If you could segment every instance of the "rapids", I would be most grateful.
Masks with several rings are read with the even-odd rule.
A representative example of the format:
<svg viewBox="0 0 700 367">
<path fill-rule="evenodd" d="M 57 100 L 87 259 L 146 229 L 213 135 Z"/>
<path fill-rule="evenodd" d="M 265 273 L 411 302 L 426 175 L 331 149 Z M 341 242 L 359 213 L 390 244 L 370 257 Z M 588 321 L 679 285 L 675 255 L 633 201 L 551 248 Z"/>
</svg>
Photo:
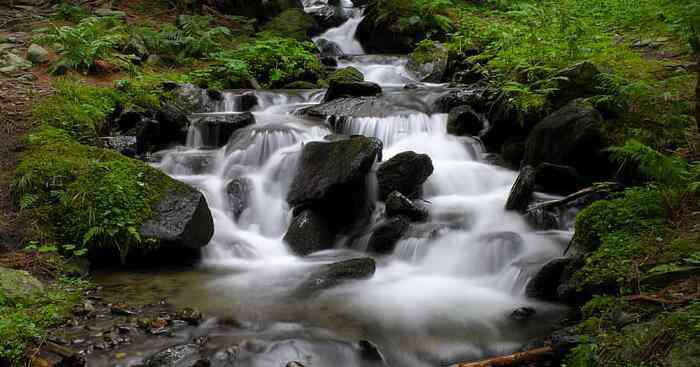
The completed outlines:
<svg viewBox="0 0 700 367">
<path fill-rule="evenodd" d="M 320 36 L 337 43 L 348 56 L 340 64 L 358 67 L 368 79 L 382 85 L 385 100 L 412 108 L 409 114 L 351 119 L 337 132 L 322 122 L 306 120 L 293 113 L 303 107 L 319 103 L 325 91 L 226 91 L 222 102 L 212 104 L 214 113 L 238 113 L 242 94 L 255 92 L 260 103 L 253 111 L 257 124 L 236 132 L 227 145 L 217 150 L 202 149 L 202 137 L 194 124 L 190 129 L 187 146 L 165 151 L 157 167 L 177 179 L 193 185 L 205 194 L 215 221 L 215 233 L 198 269 L 179 278 L 182 291 L 173 293 L 174 301 L 217 315 L 230 315 L 255 325 L 249 333 L 259 338 L 286 333 L 317 347 L 304 347 L 300 353 L 310 355 L 307 366 L 322 366 L 330 360 L 337 366 L 364 365 L 341 348 L 328 347 L 328 341 L 340 340 L 350 342 L 368 338 L 380 348 L 389 366 L 436 366 L 513 351 L 532 338 L 543 334 L 562 312 L 559 306 L 537 302 L 524 297 L 524 286 L 538 265 L 562 254 L 568 232 L 536 232 L 517 214 L 504 211 L 504 205 L 517 173 L 488 163 L 479 141 L 446 134 L 446 114 L 431 114 L 429 106 L 447 87 L 420 83 L 405 69 L 406 57 L 365 54 L 353 36 L 363 14 L 359 9 L 349 9 L 350 20 Z M 285 200 L 303 144 L 333 133 L 358 134 L 380 138 L 384 144 L 383 160 L 407 150 L 428 154 L 436 170 L 425 184 L 425 199 L 430 212 L 430 222 L 421 226 L 436 235 L 428 237 L 415 236 L 401 241 L 392 255 L 377 258 L 377 269 L 373 278 L 344 285 L 306 299 L 291 298 L 288 292 L 300 281 L 300 275 L 311 264 L 362 256 L 362 240 L 342 240 L 333 249 L 303 258 L 292 255 L 282 238 L 291 219 L 291 209 Z M 226 184 L 234 178 L 248 178 L 252 184 L 248 208 L 235 220 L 226 195 Z M 281 366 L 287 357 L 271 354 L 240 365 Z M 531 307 L 538 311 L 533 320 L 516 322 L 508 316 L 519 307 Z M 524 240 L 518 245 L 492 234 L 515 233 Z M 407 90 L 398 87 L 408 83 L 419 84 L 419 89 Z M 375 218 L 384 209 L 378 202 Z"/>
</svg>

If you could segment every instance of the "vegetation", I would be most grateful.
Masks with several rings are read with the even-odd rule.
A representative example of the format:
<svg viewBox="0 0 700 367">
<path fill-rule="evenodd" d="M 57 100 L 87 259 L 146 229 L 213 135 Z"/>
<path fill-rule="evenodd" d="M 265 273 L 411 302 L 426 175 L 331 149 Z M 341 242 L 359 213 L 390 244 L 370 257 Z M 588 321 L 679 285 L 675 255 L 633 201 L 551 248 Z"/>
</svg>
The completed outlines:
<svg viewBox="0 0 700 367">
<path fill-rule="evenodd" d="M 455 3 L 451 0 L 402 0 L 398 1 L 386 0 L 379 0 L 373 3 L 373 10 L 377 12 L 376 22 L 384 22 L 396 25 L 400 31 L 409 30 L 413 32 L 424 34 L 430 37 L 438 37 L 453 29 L 453 22 Z"/>
</svg>

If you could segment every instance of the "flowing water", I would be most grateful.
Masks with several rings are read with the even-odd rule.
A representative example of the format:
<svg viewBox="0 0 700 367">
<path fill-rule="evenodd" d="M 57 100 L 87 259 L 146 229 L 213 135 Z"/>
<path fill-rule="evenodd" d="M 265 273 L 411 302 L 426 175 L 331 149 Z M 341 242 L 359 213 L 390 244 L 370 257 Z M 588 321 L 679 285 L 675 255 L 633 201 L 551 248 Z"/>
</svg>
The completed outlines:
<svg viewBox="0 0 700 367">
<path fill-rule="evenodd" d="M 405 68 L 405 57 L 366 55 L 352 36 L 361 18 L 361 11 L 353 10 L 349 22 L 320 36 L 338 43 L 350 57 L 342 64 L 357 66 L 369 79 L 382 85 L 385 99 L 412 112 L 394 116 L 354 118 L 334 132 L 323 122 L 306 120 L 293 113 L 303 107 L 319 103 L 325 91 L 254 91 L 260 101 L 254 112 L 256 124 L 237 132 L 225 147 L 214 150 L 202 149 L 202 138 L 192 126 L 187 146 L 163 152 L 159 169 L 200 189 L 205 195 L 214 218 L 215 233 L 197 270 L 176 274 L 109 274 L 104 281 L 124 280 L 161 290 L 168 289 L 170 300 L 182 306 L 195 306 L 210 314 L 233 317 L 257 326 L 246 332 L 260 338 L 290 334 L 306 343 L 298 352 L 310 356 L 307 366 L 342 366 L 367 365 L 333 342 L 367 339 L 378 345 L 389 366 L 436 366 L 513 351 L 533 337 L 541 335 L 561 313 L 561 308 L 524 298 L 524 287 L 534 270 L 549 259 L 561 255 L 568 232 L 534 232 L 519 215 L 504 211 L 504 205 L 517 173 L 485 162 L 485 155 L 478 141 L 446 134 L 446 114 L 431 114 L 429 106 L 446 89 L 442 86 L 421 84 L 418 89 L 405 90 L 396 86 L 417 82 Z M 346 284 L 305 299 L 294 298 L 289 293 L 302 279 L 306 269 L 316 264 L 363 256 L 362 241 L 340 241 L 335 248 L 302 259 L 292 254 L 282 239 L 291 218 L 291 209 L 285 200 L 303 144 L 333 133 L 360 134 L 380 138 L 384 144 L 383 160 L 407 150 L 431 156 L 435 170 L 424 186 L 426 204 L 430 213 L 429 223 L 419 225 L 417 232 L 431 232 L 430 236 L 417 235 L 400 241 L 392 255 L 377 258 L 377 271 L 371 279 Z M 252 184 L 248 208 L 235 220 L 226 193 L 226 185 L 234 178 L 247 178 Z M 240 95 L 251 91 L 228 91 L 215 107 L 219 113 L 237 113 Z M 272 354 L 239 365 L 282 366 L 290 356 Z M 533 307 L 537 312 L 533 320 L 516 322 L 508 316 L 519 307 Z M 376 218 L 383 208 L 378 203 Z"/>
</svg>

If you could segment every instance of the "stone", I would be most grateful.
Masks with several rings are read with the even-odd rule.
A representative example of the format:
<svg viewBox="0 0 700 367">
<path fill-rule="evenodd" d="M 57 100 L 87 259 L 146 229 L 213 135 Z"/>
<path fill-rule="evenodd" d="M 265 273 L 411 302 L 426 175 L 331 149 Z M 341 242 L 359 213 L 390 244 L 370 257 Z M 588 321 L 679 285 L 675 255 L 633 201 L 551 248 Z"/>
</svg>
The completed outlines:
<svg viewBox="0 0 700 367">
<path fill-rule="evenodd" d="M 405 217 L 401 216 L 397 216 L 388 219 L 376 226 L 369 238 L 367 245 L 367 252 L 373 253 L 386 254 L 392 253 L 396 245 L 406 232 L 411 222 Z"/>
<path fill-rule="evenodd" d="M 199 360 L 199 346 L 196 344 L 183 344 L 164 349 L 147 358 L 145 362 L 145 367 L 158 367 L 181 366 L 191 366 Z"/>
<path fill-rule="evenodd" d="M 516 321 L 525 321 L 531 318 L 536 314 L 536 310 L 534 308 L 528 307 L 521 307 L 516 309 L 510 314 L 510 318 Z"/>
<path fill-rule="evenodd" d="M 306 13 L 301 9 L 295 8 L 291 8 L 282 11 L 263 26 L 263 31 L 273 33 L 285 37 L 293 38 L 302 41 L 308 41 L 312 35 L 319 33 L 319 26 L 314 17 Z"/>
<path fill-rule="evenodd" d="M 511 190 L 505 206 L 506 210 L 518 211 L 524 213 L 527 209 L 533 195 L 535 186 L 535 169 L 530 166 L 524 166 L 521 170 Z"/>
<path fill-rule="evenodd" d="M 326 103 L 315 105 L 301 110 L 301 114 L 308 116 L 308 117 L 326 121 L 335 129 L 347 121 L 347 119 L 359 117 L 385 117 L 405 114 L 418 113 L 418 111 L 410 110 L 376 97 L 356 97 L 354 98 L 338 98 Z"/>
<path fill-rule="evenodd" d="M 361 82 L 365 81 L 365 78 L 361 71 L 354 67 L 350 66 L 343 68 L 339 69 L 330 74 L 328 78 L 329 82 L 334 81 L 345 83 L 357 82 Z"/>
<path fill-rule="evenodd" d="M 232 135 L 238 130 L 255 124 L 255 118 L 253 114 L 249 112 L 242 112 L 244 113 L 234 114 L 209 115 L 193 119 L 191 123 L 193 128 L 197 129 L 198 137 L 202 140 L 198 142 L 200 147 L 207 147 L 212 148 L 221 147 L 227 144 Z"/>
<path fill-rule="evenodd" d="M 127 16 L 126 12 L 122 11 L 114 10 L 107 8 L 99 8 L 93 11 L 94 14 L 99 17 L 111 17 L 116 18 L 120 20 L 126 20 Z"/>
<path fill-rule="evenodd" d="M 331 229 L 331 226 L 323 216 L 309 209 L 307 209 L 295 216 L 284 237 L 284 241 L 288 244 L 293 252 L 298 255 L 303 256 L 326 249 L 332 248 L 335 235 Z"/>
<path fill-rule="evenodd" d="M 561 195 L 568 195 L 584 187 L 584 182 L 577 170 L 569 166 L 552 164 L 547 161 L 537 166 L 535 177 L 535 183 L 539 191 Z"/>
<path fill-rule="evenodd" d="M 447 129 L 449 134 L 460 136 L 478 136 L 485 127 L 487 123 L 486 119 L 483 115 L 478 113 L 469 105 L 463 105 L 451 109 L 448 116 Z"/>
<path fill-rule="evenodd" d="M 547 162 L 551 164 L 569 166 L 575 168 L 582 176 L 595 178 L 607 175 L 611 171 L 607 153 L 605 151 L 606 145 L 601 130 L 603 119 L 599 112 L 587 100 L 577 99 L 546 117 L 534 127 L 527 140 L 523 164 L 534 166 Z"/>
<path fill-rule="evenodd" d="M 348 18 L 343 8 L 339 6 L 335 6 L 328 4 L 330 5 L 322 5 L 311 7 L 304 10 L 314 18 L 318 25 L 320 32 L 342 25 Z"/>
<path fill-rule="evenodd" d="M 398 191 L 394 191 L 385 199 L 386 213 L 387 217 L 404 216 L 414 221 L 420 221 L 418 222 L 426 221 L 429 215 L 428 211 L 425 209 L 420 207 Z"/>
<path fill-rule="evenodd" d="M 498 95 L 497 91 L 491 89 L 487 87 L 475 86 L 470 86 L 465 88 L 455 89 L 448 92 L 436 99 L 433 105 L 433 110 L 438 113 L 449 113 L 453 108 L 466 105 L 470 106 L 476 111 L 480 113 L 485 113 L 489 111 L 491 106 Z"/>
<path fill-rule="evenodd" d="M 0 63 L 0 74 L 14 74 L 32 67 L 31 62 L 15 54 L 7 51 L 4 55 L 0 55 L 1 56 Z"/>
<path fill-rule="evenodd" d="M 29 301 L 35 296 L 43 292 L 44 286 L 41 282 L 26 271 L 10 269 L 0 266 L 0 304 L 8 302 L 12 303 Z"/>
<path fill-rule="evenodd" d="M 359 350 L 361 358 L 364 360 L 371 361 L 380 362 L 384 361 L 384 358 L 378 347 L 375 344 L 368 340 L 361 340 L 357 342 L 357 346 Z"/>
<path fill-rule="evenodd" d="M 302 90 L 307 89 L 319 89 L 318 85 L 315 84 L 310 82 L 304 81 L 294 81 L 296 82 L 289 83 L 282 87 L 282 89 L 298 89 Z"/>
<path fill-rule="evenodd" d="M 35 64 L 41 64 L 45 63 L 49 61 L 49 54 L 47 50 L 40 46 L 36 44 L 31 44 L 28 49 L 27 54 L 27 60 Z"/>
<path fill-rule="evenodd" d="M 228 183 L 226 187 L 226 192 L 228 199 L 229 206 L 235 220 L 239 220 L 242 213 L 248 208 L 251 195 L 254 188 L 253 182 L 248 178 L 235 178 Z"/>
<path fill-rule="evenodd" d="M 407 151 L 398 154 L 380 165 L 377 171 L 378 191 L 378 196 L 380 200 L 385 200 L 391 192 L 396 191 L 411 199 L 419 198 L 422 194 L 422 185 L 433 172 L 434 168 L 430 157 L 424 154 L 418 154 L 411 151 Z"/>
<path fill-rule="evenodd" d="M 246 92 L 238 97 L 238 106 L 241 111 L 249 111 L 259 104 L 258 99 L 255 93 L 251 92 Z"/>
<path fill-rule="evenodd" d="M 320 38 L 315 41 L 317 47 L 322 57 L 332 57 L 334 58 L 344 56 L 343 52 L 339 45 L 336 43 L 323 38 Z M 364 76 L 362 79 L 364 80 Z"/>
<path fill-rule="evenodd" d="M 375 2 L 370 2 L 365 11 L 364 16 L 357 29 L 355 37 L 362 45 L 365 51 L 369 54 L 407 54 L 412 52 L 417 43 L 426 38 L 426 34 L 418 27 L 402 27 L 399 23 L 401 22 L 400 17 L 383 17 Z M 444 39 L 445 35 L 443 31 L 437 31 L 431 35 L 431 39 L 438 40 Z"/>
<path fill-rule="evenodd" d="M 333 80 L 331 80 L 328 88 L 323 100 L 323 102 L 327 102 L 344 97 L 354 97 L 375 96 L 382 93 L 382 89 L 378 84 L 371 82 L 344 82 Z"/>
<path fill-rule="evenodd" d="M 563 70 L 559 71 L 555 76 L 559 78 L 558 85 L 558 89 L 550 99 L 556 108 L 560 107 L 574 99 L 590 97 L 601 93 L 597 89 L 597 82 L 600 72 L 596 65 L 589 61 L 585 61 L 573 65 Z"/>
<path fill-rule="evenodd" d="M 376 265 L 374 260 L 370 258 L 357 258 L 319 266 L 312 268 L 309 274 L 296 289 L 294 294 L 299 297 L 306 297 L 314 295 L 320 291 L 334 287 L 350 281 L 370 278 L 374 273 L 376 269 Z"/>
<path fill-rule="evenodd" d="M 555 301 L 559 298 L 557 290 L 563 280 L 563 276 L 566 269 L 572 262 L 572 258 L 557 258 L 551 260 L 542 266 L 538 272 L 533 276 L 527 284 L 525 293 L 528 297 L 548 301 Z"/>
<path fill-rule="evenodd" d="M 102 143 L 105 148 L 114 150 L 123 154 L 130 157 L 134 157 L 138 149 L 137 137 L 132 135 L 120 135 L 116 136 L 101 137 L 100 139 Z"/>
<path fill-rule="evenodd" d="M 410 55 L 409 60 L 406 66 L 408 70 L 416 76 L 420 81 L 434 83 L 439 83 L 445 81 L 449 57 L 447 49 L 441 44 L 433 42 L 427 50 L 422 47 L 423 43 Z"/>
</svg>

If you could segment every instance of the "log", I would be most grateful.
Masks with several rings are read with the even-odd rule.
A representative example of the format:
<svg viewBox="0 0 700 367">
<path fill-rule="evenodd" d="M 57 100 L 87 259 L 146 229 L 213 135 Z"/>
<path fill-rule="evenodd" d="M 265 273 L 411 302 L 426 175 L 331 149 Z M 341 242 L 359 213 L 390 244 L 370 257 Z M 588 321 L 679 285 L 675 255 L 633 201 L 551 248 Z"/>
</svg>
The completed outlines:
<svg viewBox="0 0 700 367">
<path fill-rule="evenodd" d="M 554 349 L 549 346 L 538 348 L 523 352 L 519 352 L 504 356 L 499 356 L 476 362 L 460 363 L 452 367 L 492 367 L 513 366 L 522 363 L 530 363 L 537 362 L 552 356 L 554 353 Z"/>
</svg>

